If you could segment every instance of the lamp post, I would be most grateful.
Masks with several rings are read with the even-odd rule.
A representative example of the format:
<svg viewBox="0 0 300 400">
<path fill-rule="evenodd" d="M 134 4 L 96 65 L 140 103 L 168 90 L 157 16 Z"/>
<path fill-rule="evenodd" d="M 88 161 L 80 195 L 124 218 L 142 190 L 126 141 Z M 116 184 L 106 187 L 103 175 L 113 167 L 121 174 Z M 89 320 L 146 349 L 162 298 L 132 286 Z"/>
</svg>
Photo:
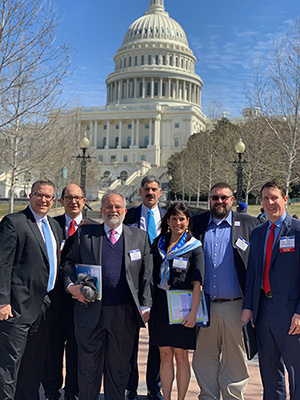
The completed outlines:
<svg viewBox="0 0 300 400">
<path fill-rule="evenodd" d="M 238 161 L 234 162 L 237 163 L 237 204 L 239 204 L 242 200 L 243 195 L 242 191 L 243 179 L 243 169 L 242 164 L 245 163 L 245 159 L 242 163 L 242 154 L 244 153 L 245 149 L 245 145 L 242 140 L 242 138 L 240 138 L 239 142 L 235 145 L 235 150 L 238 155 Z"/>
<path fill-rule="evenodd" d="M 77 159 L 81 159 L 81 170 L 80 185 L 83 192 L 84 196 L 86 196 L 86 177 L 87 161 L 90 160 L 90 156 L 86 154 L 88 147 L 89 149 L 90 142 L 86 134 L 86 132 L 82 138 L 81 137 L 80 143 L 80 147 L 82 151 L 82 155 L 78 154 Z"/>
</svg>

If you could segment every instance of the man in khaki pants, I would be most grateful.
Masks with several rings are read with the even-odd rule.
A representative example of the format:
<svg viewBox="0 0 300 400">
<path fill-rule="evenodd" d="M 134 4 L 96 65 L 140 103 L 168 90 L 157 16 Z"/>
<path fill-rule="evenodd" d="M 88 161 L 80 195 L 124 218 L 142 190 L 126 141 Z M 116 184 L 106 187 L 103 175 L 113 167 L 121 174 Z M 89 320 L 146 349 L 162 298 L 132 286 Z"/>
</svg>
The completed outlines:
<svg viewBox="0 0 300 400">
<path fill-rule="evenodd" d="M 246 267 L 249 250 L 249 240 L 251 231 L 259 222 L 255 218 L 245 214 L 231 211 L 234 199 L 232 190 L 228 184 L 220 182 L 214 185 L 210 192 L 210 212 L 199 215 L 193 218 L 193 233 L 196 238 L 201 240 L 204 247 L 205 259 L 205 273 L 204 290 L 210 297 L 210 326 L 206 328 L 200 328 L 197 338 L 197 342 L 193 360 L 193 367 L 200 389 L 199 400 L 219 400 L 221 393 L 223 400 L 244 399 L 243 395 L 248 379 L 248 371 L 246 363 L 246 356 L 242 336 L 242 325 L 241 321 L 242 305 L 242 297 L 245 289 Z"/>
</svg>

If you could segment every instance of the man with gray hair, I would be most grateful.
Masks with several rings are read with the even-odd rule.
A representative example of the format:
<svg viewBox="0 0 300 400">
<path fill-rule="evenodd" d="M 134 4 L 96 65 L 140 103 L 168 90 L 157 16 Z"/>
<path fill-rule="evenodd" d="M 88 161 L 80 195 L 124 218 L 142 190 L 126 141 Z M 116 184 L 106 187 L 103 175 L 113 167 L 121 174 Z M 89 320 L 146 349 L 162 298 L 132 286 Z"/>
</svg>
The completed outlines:
<svg viewBox="0 0 300 400">
<path fill-rule="evenodd" d="M 159 207 L 158 203 L 162 192 L 159 179 L 153 175 L 147 175 L 142 179 L 139 191 L 143 202 L 137 207 L 133 207 L 129 209 L 125 217 L 124 224 L 131 226 L 135 226 L 148 233 L 151 244 L 160 233 L 160 225 L 162 217 L 165 215 L 166 211 Z M 160 354 L 157 346 L 151 346 L 151 337 L 150 339 L 147 363 L 146 381 L 147 387 L 147 397 L 151 400 L 163 400 L 160 390 L 161 386 L 160 377 Z M 136 330 L 134 349 L 130 361 L 131 367 L 131 371 L 127 387 L 127 393 L 126 400 L 138 400 L 137 392 L 139 376 L 138 371 L 138 365 L 137 361 L 138 355 L 139 333 L 139 329 Z M 150 317 L 149 327 L 150 332 L 151 321 Z"/>
<path fill-rule="evenodd" d="M 74 310 L 75 333 L 79 352 L 79 372 L 78 376 L 80 399 L 98 400 L 102 377 L 104 373 L 104 391 L 106 400 L 123 400 L 130 371 L 130 365 L 129 360 L 133 349 L 134 337 L 137 327 L 144 327 L 149 318 L 149 309 L 152 305 L 151 290 L 152 271 L 153 267 L 148 237 L 146 233 L 133 227 L 128 227 L 122 224 L 127 211 L 125 198 L 120 194 L 114 191 L 110 191 L 102 197 L 101 210 L 104 223 L 84 225 L 68 240 L 64 264 L 65 284 L 67 290 L 76 298 Z M 94 302 L 88 302 L 81 292 L 81 285 L 76 284 L 76 274 L 75 267 L 76 263 L 102 266 L 102 299 Z"/>
</svg>

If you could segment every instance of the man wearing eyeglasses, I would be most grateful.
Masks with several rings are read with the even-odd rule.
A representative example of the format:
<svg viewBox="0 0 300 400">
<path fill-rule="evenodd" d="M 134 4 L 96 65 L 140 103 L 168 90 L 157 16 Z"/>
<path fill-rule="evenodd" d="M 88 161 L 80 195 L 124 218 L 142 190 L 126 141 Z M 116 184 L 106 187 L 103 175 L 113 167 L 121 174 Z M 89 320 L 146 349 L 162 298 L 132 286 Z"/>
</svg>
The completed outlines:
<svg viewBox="0 0 300 400">
<path fill-rule="evenodd" d="M 200 328 L 197 337 L 197 343 L 193 359 L 193 367 L 200 389 L 199 400 L 219 400 L 221 392 L 223 400 L 244 399 L 243 395 L 248 379 L 248 371 L 246 363 L 246 356 L 242 336 L 242 325 L 241 321 L 242 307 L 242 299 L 245 289 L 246 270 L 250 241 L 250 234 L 253 228 L 259 223 L 256 218 L 249 215 L 232 211 L 234 198 L 232 189 L 228 184 L 220 182 L 212 187 L 210 193 L 210 211 L 199 215 L 193 218 L 193 233 L 196 238 L 200 239 L 204 247 L 205 259 L 205 271 L 204 292 L 210 296 L 210 325 L 206 328 Z"/>
<path fill-rule="evenodd" d="M 77 369 L 78 367 L 77 344 L 75 339 L 73 314 L 74 302 L 70 294 L 65 291 L 63 280 L 62 272 L 60 272 L 59 278 L 53 294 L 50 312 L 50 337 L 47 360 L 44 373 L 43 384 L 45 395 L 47 400 L 56 400 L 60 399 L 60 392 L 63 382 L 63 357 L 65 352 L 66 373 L 65 377 L 64 400 L 76 400 L 78 395 Z M 61 247 L 61 252 L 66 239 L 73 235 L 77 229 L 83 222 L 82 210 L 86 202 L 82 189 L 77 184 L 71 184 L 63 188 L 60 201 L 64 208 L 65 213 L 54 218 L 59 224 L 62 230 L 63 236 L 63 241 Z"/>
<path fill-rule="evenodd" d="M 39 400 L 39 387 L 41 382 L 46 350 L 47 337 L 46 314 L 50 304 L 50 297 L 58 276 L 59 254 L 59 248 L 63 237 L 58 223 L 47 216 L 54 201 L 54 184 L 49 180 L 38 180 L 32 186 L 30 196 L 30 204 L 25 210 L 5 216 L 0 224 L 0 367 L 0 399 L 28 400 Z"/>
</svg>

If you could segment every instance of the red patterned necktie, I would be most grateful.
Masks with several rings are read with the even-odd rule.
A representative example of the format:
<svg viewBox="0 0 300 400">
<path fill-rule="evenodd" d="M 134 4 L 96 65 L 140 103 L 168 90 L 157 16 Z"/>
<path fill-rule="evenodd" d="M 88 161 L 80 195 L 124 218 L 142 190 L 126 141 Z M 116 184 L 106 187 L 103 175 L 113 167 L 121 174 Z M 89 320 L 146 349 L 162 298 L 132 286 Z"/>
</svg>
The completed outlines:
<svg viewBox="0 0 300 400">
<path fill-rule="evenodd" d="M 109 239 L 113 245 L 114 244 L 115 244 L 117 240 L 116 239 L 115 235 L 116 231 L 112 229 L 110 231 L 110 235 Z"/>
<path fill-rule="evenodd" d="M 271 260 L 273 246 L 275 234 L 274 230 L 276 226 L 277 225 L 273 224 L 272 223 L 269 235 L 267 240 L 265 256 L 264 274 L 263 279 L 263 288 L 266 294 L 271 291 L 269 277 L 270 262 Z"/>
<path fill-rule="evenodd" d="M 68 233 L 68 237 L 72 236 L 75 232 L 76 231 L 75 226 L 75 220 L 72 219 L 70 223 Z"/>
</svg>

